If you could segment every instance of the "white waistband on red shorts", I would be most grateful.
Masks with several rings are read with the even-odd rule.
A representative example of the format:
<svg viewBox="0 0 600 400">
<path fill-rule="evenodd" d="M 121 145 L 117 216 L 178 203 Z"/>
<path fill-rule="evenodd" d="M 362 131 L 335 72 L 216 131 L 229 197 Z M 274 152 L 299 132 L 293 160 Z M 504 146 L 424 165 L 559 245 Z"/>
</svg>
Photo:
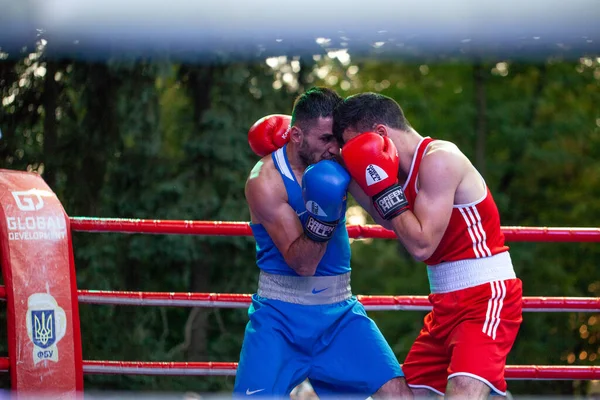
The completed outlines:
<svg viewBox="0 0 600 400">
<path fill-rule="evenodd" d="M 512 279 L 516 278 L 509 252 L 507 251 L 488 257 L 462 260 L 442 263 L 435 265 L 427 266 L 428 275 L 431 293 L 445 293 L 473 287 L 493 281 Z"/>
</svg>

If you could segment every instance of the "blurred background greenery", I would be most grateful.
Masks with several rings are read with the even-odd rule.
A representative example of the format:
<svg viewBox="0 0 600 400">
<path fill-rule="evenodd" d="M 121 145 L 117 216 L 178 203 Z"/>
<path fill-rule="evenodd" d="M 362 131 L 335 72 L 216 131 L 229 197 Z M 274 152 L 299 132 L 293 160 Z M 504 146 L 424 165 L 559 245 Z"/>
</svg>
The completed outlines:
<svg viewBox="0 0 600 400">
<path fill-rule="evenodd" d="M 47 57 L 49 44 L 41 35 L 36 45 L 11 54 L 0 52 L 0 168 L 39 172 L 60 199 L 69 216 L 241 221 L 250 219 L 243 193 L 245 179 L 257 159 L 245 141 L 249 126 L 265 114 L 291 112 L 294 97 L 312 85 L 332 86 L 344 96 L 363 91 L 376 91 L 398 100 L 409 119 L 420 134 L 454 141 L 482 172 L 500 207 L 502 226 L 599 227 L 600 215 L 600 57 L 565 59 L 556 56 L 533 62 L 489 57 L 468 61 L 461 59 L 407 61 L 353 57 L 346 51 L 331 51 L 315 57 L 273 57 L 269 59 L 198 64 L 163 58 L 113 58 L 94 60 Z M 257 277 L 253 238 L 73 233 L 78 285 L 82 289 L 252 293 L 255 289 Z M 171 361 L 237 361 L 246 320 L 246 310 L 80 305 L 84 359 Z M 599 244 L 509 243 L 515 267 L 527 296 L 600 296 Z M 509 357 L 508 364 L 597 365 L 600 354 L 600 315 L 589 313 L 526 313 L 518 339 Z M 353 292 L 359 294 L 428 294 L 425 266 L 413 260 L 395 240 L 358 240 L 352 242 Z M 159 377 L 86 375 L 85 389 L 219 392 L 232 390 L 233 377 Z M 409 311 L 370 312 L 402 362 L 419 330 L 425 313 Z M 588 381 L 512 381 L 508 384 L 512 394 L 587 394 Z M 1 323 L 0 356 L 7 356 L 5 325 Z M 359 209 L 350 208 L 350 223 L 366 221 Z M 8 375 L 0 376 L 0 387 L 9 387 Z"/>
</svg>

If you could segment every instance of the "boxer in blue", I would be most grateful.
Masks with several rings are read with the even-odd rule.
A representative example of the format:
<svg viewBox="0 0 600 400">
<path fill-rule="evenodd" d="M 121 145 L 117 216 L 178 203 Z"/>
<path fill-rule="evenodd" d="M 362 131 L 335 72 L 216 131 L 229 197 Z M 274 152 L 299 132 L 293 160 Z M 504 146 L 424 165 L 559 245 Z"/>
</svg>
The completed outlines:
<svg viewBox="0 0 600 400">
<path fill-rule="evenodd" d="M 252 147 L 276 151 L 263 157 L 251 171 L 246 184 L 245 192 L 251 215 L 251 226 L 256 241 L 257 263 L 260 270 L 257 293 L 253 295 L 234 388 L 234 397 L 288 397 L 293 388 L 308 378 L 319 397 L 338 396 L 412 398 L 397 359 L 376 325 L 366 314 L 364 308 L 350 292 L 350 249 L 345 217 L 347 188 L 350 181 L 348 173 L 335 161 L 340 149 L 332 134 L 333 110 L 342 98 L 333 91 L 325 88 L 313 88 L 296 98 L 290 125 L 288 117 L 277 115 L 260 120 L 251 138 L 263 143 L 250 143 Z M 271 143 L 286 143 L 281 149 L 269 148 Z"/>
</svg>

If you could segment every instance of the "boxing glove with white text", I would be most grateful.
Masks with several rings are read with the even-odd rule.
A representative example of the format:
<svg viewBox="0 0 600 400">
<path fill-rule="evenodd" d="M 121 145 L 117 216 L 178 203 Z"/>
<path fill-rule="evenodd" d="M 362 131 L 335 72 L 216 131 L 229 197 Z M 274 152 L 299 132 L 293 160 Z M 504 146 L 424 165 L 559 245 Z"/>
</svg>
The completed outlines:
<svg viewBox="0 0 600 400">
<path fill-rule="evenodd" d="M 383 219 L 389 220 L 409 209 L 409 205 L 402 188 L 398 183 L 399 159 L 397 149 L 389 137 L 385 137 L 373 132 L 362 133 L 348 141 L 342 148 L 341 154 L 346 167 L 353 179 L 357 182 L 364 192 L 372 198 L 375 208 Z"/>
<path fill-rule="evenodd" d="M 290 135 L 290 130 L 291 116 L 279 114 L 273 114 L 264 117 L 255 122 L 250 129 L 248 133 L 248 141 L 250 146 L 254 153 L 261 157 L 265 156 L 282 147 L 289 141 Z"/>
<path fill-rule="evenodd" d="M 346 206 L 347 191 L 350 180 L 348 173 L 340 164 L 331 160 L 324 160 L 312 165 L 305 170 L 302 181 L 302 193 L 308 216 L 304 229 L 307 236 L 314 241 L 321 242 L 328 241 L 333 235 L 339 221 L 344 217 Z"/>
</svg>

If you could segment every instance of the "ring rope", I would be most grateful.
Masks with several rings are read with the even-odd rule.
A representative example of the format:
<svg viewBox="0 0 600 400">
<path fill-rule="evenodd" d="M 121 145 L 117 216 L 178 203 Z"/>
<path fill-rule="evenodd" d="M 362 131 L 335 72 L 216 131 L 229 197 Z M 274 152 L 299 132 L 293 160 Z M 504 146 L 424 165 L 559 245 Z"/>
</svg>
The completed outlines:
<svg viewBox="0 0 600 400">
<path fill-rule="evenodd" d="M 93 304 L 116 305 L 151 306 L 184 307 L 196 307 L 247 308 L 251 302 L 251 294 L 211 293 L 171 292 L 114 291 L 88 290 L 78 290 L 78 298 L 81 303 Z M 536 312 L 600 312 L 600 298 L 586 297 L 566 297 L 524 296 L 523 301 L 523 311 Z M 432 308 L 427 296 L 393 296 L 357 295 L 358 300 L 369 310 L 399 310 L 428 311 Z M 4 300 L 6 296 L 5 288 L 0 285 L 0 300 Z"/>
<path fill-rule="evenodd" d="M 185 220 L 156 220 L 109 218 L 70 217 L 71 230 L 85 232 L 103 232 L 229 236 L 253 236 L 248 222 L 199 221 Z M 81 303 L 152 306 L 202 307 L 247 308 L 251 301 L 251 294 L 145 292 L 78 290 L 78 299 Z M 159 362 L 83 360 L 83 372 L 87 374 L 127 374 L 144 375 L 225 376 L 236 375 L 237 362 Z M 506 365 L 505 377 L 509 380 L 600 380 L 600 366 Z M 508 241 L 547 242 L 600 242 L 600 228 L 572 228 L 516 227 L 501 227 Z M 600 298 L 572 297 L 523 297 L 523 311 L 542 312 L 600 312 Z M 357 295 L 358 299 L 370 310 L 412 310 L 425 311 L 431 309 L 427 296 L 375 296 Z M 394 239 L 396 234 L 378 225 L 347 225 L 350 238 L 371 238 Z M 8 358 L 0 358 L 0 371 L 8 371 L 10 364 Z M 6 289 L 0 285 L 0 300 L 6 299 Z"/>
<path fill-rule="evenodd" d="M 235 376 L 238 363 L 234 362 L 159 362 L 125 361 L 83 360 L 83 372 L 87 374 L 100 374 L 149 375 L 204 376 Z M 510 380 L 593 380 L 600 379 L 600 366 L 555 366 L 533 365 L 507 365 L 505 371 L 505 379 Z M 0 358 L 0 371 L 9 371 L 9 358 Z"/>
<path fill-rule="evenodd" d="M 109 218 L 70 217 L 71 229 L 75 231 L 91 232 L 137 233 L 170 234 L 208 235 L 217 236 L 252 236 L 252 232 L 248 222 L 203 221 L 185 220 L 162 220 Z M 518 242 L 600 242 L 600 228 L 557 227 L 553 228 L 543 227 L 520 227 L 510 226 L 501 228 L 507 241 Z M 391 239 L 396 238 L 395 233 L 378 225 L 347 225 L 349 238 L 368 238 Z"/>
</svg>

